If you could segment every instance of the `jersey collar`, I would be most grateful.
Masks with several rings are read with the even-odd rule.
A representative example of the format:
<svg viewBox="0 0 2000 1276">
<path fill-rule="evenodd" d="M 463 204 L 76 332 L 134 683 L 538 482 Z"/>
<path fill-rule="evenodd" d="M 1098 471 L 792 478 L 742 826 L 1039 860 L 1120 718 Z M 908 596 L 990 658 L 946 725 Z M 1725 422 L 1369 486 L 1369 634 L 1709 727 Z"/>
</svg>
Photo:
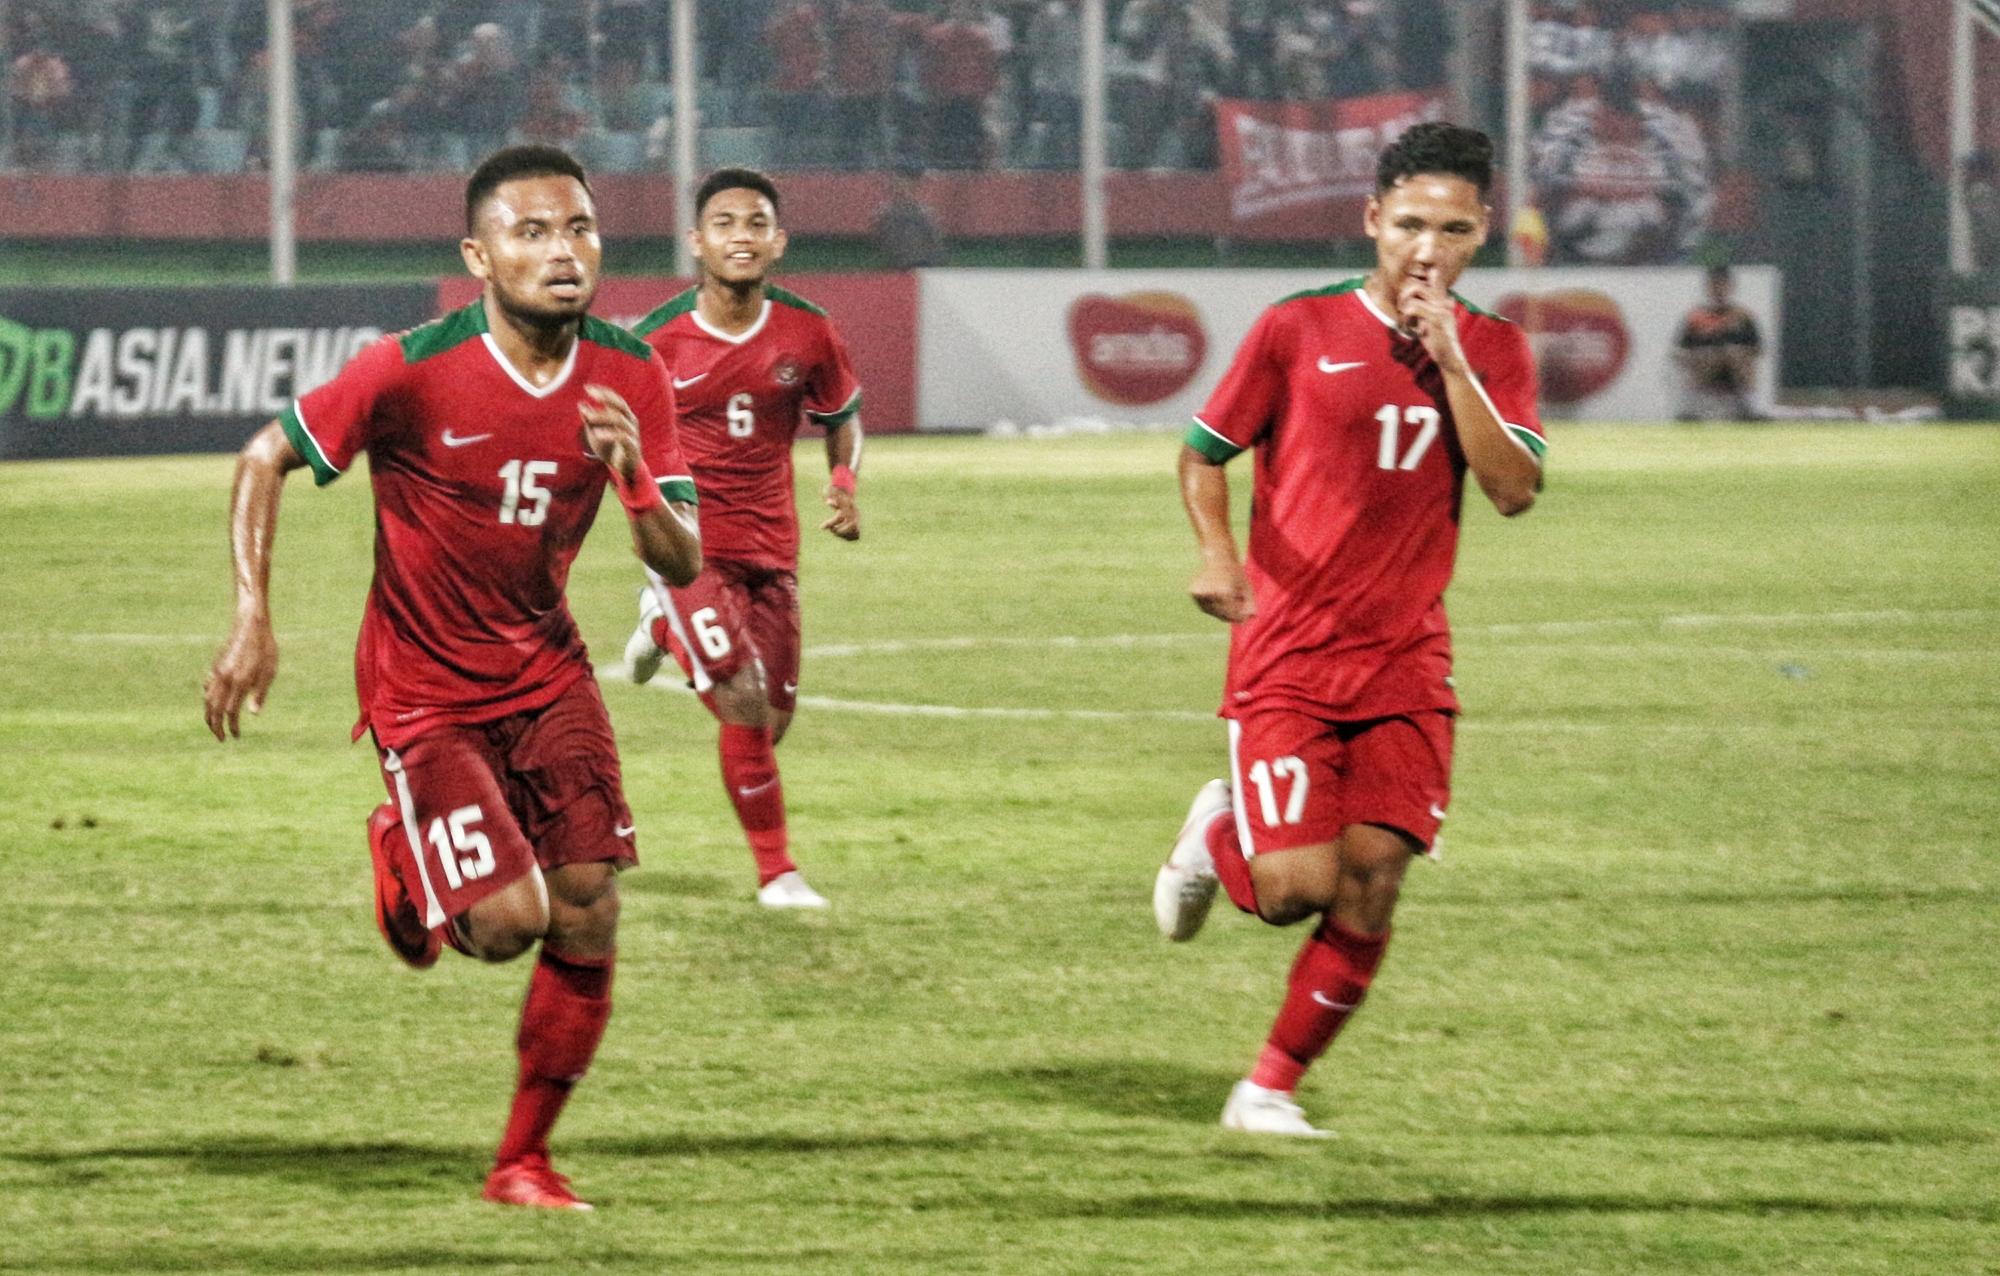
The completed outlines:
<svg viewBox="0 0 2000 1276">
<path fill-rule="evenodd" d="M 1401 334 L 1400 324 L 1391 316 L 1380 308 L 1365 285 L 1354 291 L 1369 312 L 1394 332 Z"/>
<path fill-rule="evenodd" d="M 545 398 L 554 393 L 564 385 L 574 369 L 581 340 L 581 333 L 572 342 L 571 350 L 558 373 L 545 386 L 537 386 L 524 377 L 504 354 L 490 332 L 481 333 L 483 342 L 494 360 L 519 388 L 535 399 Z"/>
<path fill-rule="evenodd" d="M 764 301 L 758 317 L 752 325 L 740 334 L 731 334 L 713 326 L 701 316 L 698 306 L 690 312 L 691 319 L 700 330 L 717 339 L 733 345 L 742 345 L 757 335 L 765 325 L 771 313 L 772 303 L 768 297 Z"/>
</svg>

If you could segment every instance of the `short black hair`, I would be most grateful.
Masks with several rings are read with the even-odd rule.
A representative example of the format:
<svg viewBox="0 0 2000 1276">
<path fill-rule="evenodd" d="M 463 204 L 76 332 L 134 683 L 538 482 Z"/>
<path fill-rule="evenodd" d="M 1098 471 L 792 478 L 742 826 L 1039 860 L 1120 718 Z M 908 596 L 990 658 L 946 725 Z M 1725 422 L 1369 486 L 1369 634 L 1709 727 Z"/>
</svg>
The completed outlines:
<svg viewBox="0 0 2000 1276">
<path fill-rule="evenodd" d="M 480 163 L 469 179 L 466 189 L 467 234 L 474 233 L 479 209 L 503 183 L 535 177 L 566 176 L 576 179 L 588 192 L 590 188 L 586 172 L 580 162 L 560 147 L 543 144 L 525 144 L 506 147 L 493 153 Z"/>
<path fill-rule="evenodd" d="M 744 167 L 726 167 L 711 172 L 702 182 L 696 191 L 694 215 L 698 222 L 708 202 L 717 194 L 730 189 L 747 189 L 757 192 L 769 200 L 775 215 L 780 205 L 778 190 L 770 177 L 760 171 Z"/>
<path fill-rule="evenodd" d="M 1400 180 L 1418 175 L 1436 174 L 1460 177 L 1474 185 L 1483 201 L 1492 187 L 1494 145 L 1486 133 L 1441 121 L 1425 121 L 1412 126 L 1381 154 L 1377 168 L 1376 192 L 1378 197 L 1392 189 Z"/>
</svg>

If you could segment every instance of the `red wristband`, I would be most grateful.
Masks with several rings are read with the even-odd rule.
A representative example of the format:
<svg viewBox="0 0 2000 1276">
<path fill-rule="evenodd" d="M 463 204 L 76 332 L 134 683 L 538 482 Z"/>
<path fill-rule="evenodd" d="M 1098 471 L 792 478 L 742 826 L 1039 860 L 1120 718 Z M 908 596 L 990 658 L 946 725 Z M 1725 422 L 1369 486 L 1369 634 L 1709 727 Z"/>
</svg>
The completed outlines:
<svg viewBox="0 0 2000 1276">
<path fill-rule="evenodd" d="M 611 482 L 628 514 L 636 517 L 665 506 L 666 502 L 657 483 L 644 463 L 640 461 L 632 478 L 628 481 L 615 469 L 611 469 Z"/>
<path fill-rule="evenodd" d="M 830 482 L 833 487 L 851 495 L 855 493 L 856 487 L 856 475 L 851 468 L 844 464 L 834 466 L 831 471 Z"/>
</svg>

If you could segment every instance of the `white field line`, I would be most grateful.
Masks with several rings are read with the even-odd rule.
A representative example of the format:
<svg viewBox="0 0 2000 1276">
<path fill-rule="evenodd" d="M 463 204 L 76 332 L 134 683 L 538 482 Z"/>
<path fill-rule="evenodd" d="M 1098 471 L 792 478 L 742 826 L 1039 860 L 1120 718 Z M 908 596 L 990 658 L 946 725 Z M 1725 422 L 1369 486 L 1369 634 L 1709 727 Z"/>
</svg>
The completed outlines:
<svg viewBox="0 0 2000 1276">
<path fill-rule="evenodd" d="M 1979 622 L 2000 614 L 1988 609 L 1928 610 L 1887 609 L 1871 611 L 1761 615 L 1695 614 L 1656 618 L 1608 618 L 1596 620 L 1459 627 L 1459 634 L 1543 636 L 1657 627 L 1671 631 L 1739 626 L 1762 628 L 1804 625 L 1859 625 L 1935 620 Z M 1227 638 L 1226 629 L 1201 632 L 1083 637 L 972 636 L 830 644 L 806 648 L 803 655 L 819 658 L 1005 648 L 1045 650 L 1160 647 Z M 1186 710 L 1110 710 L 984 707 L 856 701 L 805 695 L 796 703 L 817 710 L 886 716 L 1018 720 L 1127 720 L 1216 721 L 1215 713 Z M 1927 660 L 1986 655 L 1982 652 L 1857 649 L 1816 649 L 1770 652 L 1738 647 L 1689 649 L 1659 644 L 1599 645 L 1570 649 L 1592 654 L 1718 655 L 1765 660 L 1782 655 L 1797 657 Z M 1460 722 L 1461 729 L 1489 731 L 1594 732 L 1611 729 L 1603 725 L 1543 721 L 1483 722 Z M 599 666 L 599 680 L 623 681 L 629 678 L 629 667 L 622 663 Z M 655 678 L 650 687 L 690 695 L 692 690 L 670 675 Z"/>
</svg>

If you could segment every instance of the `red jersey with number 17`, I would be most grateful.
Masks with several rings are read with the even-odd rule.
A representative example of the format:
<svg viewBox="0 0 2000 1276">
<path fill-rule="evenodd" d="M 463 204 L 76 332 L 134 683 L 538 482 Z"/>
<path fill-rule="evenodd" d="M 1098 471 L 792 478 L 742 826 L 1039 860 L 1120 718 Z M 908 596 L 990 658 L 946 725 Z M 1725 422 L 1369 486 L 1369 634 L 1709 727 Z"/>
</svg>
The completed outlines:
<svg viewBox="0 0 2000 1276">
<path fill-rule="evenodd" d="M 1251 447 L 1257 449 L 1246 573 L 1254 592 L 1258 614 L 1233 628 L 1223 716 L 1238 717 L 1263 707 L 1288 708 L 1333 721 L 1355 721 L 1428 709 L 1455 710 L 1449 632 L 1441 597 L 1452 575 L 1466 466 L 1441 374 L 1422 346 L 1369 298 L 1360 279 L 1286 298 L 1263 313 L 1187 436 L 1187 443 L 1218 464 Z M 1484 396 L 1509 437 L 1539 460 L 1546 446 L 1537 414 L 1534 363 L 1521 329 L 1459 300 L 1456 310 L 1459 339 Z"/>
<path fill-rule="evenodd" d="M 565 366 L 544 387 L 531 384 L 508 362 L 488 332 L 483 302 L 476 302 L 431 324 L 381 340 L 357 356 L 334 380 L 302 397 L 278 418 L 292 444 L 325 486 L 367 451 L 376 512 L 375 570 L 355 654 L 361 716 L 354 734 L 372 728 L 379 744 L 396 749 L 438 723 L 478 723 L 545 706 L 590 670 L 585 648 L 563 596 L 569 568 L 596 515 L 608 478 L 607 468 L 583 449 L 579 409 L 586 385 L 604 385 L 622 396 L 639 420 L 643 456 L 668 501 L 691 502 L 696 492 L 677 440 L 673 398 L 665 365 L 646 345 L 614 325 L 586 317 Z"/>
<path fill-rule="evenodd" d="M 804 419 L 832 430 L 856 416 L 862 395 L 843 344 L 826 312 L 807 300 L 776 286 L 766 286 L 764 308 L 752 327 L 740 334 L 726 334 L 701 319 L 696 288 L 672 298 L 634 326 L 634 330 L 663 355 L 671 372 L 680 410 L 681 437 L 701 496 L 700 517 L 704 556 L 741 562 L 767 569 L 795 571 L 799 538 L 792 460 L 793 443 Z"/>
</svg>

